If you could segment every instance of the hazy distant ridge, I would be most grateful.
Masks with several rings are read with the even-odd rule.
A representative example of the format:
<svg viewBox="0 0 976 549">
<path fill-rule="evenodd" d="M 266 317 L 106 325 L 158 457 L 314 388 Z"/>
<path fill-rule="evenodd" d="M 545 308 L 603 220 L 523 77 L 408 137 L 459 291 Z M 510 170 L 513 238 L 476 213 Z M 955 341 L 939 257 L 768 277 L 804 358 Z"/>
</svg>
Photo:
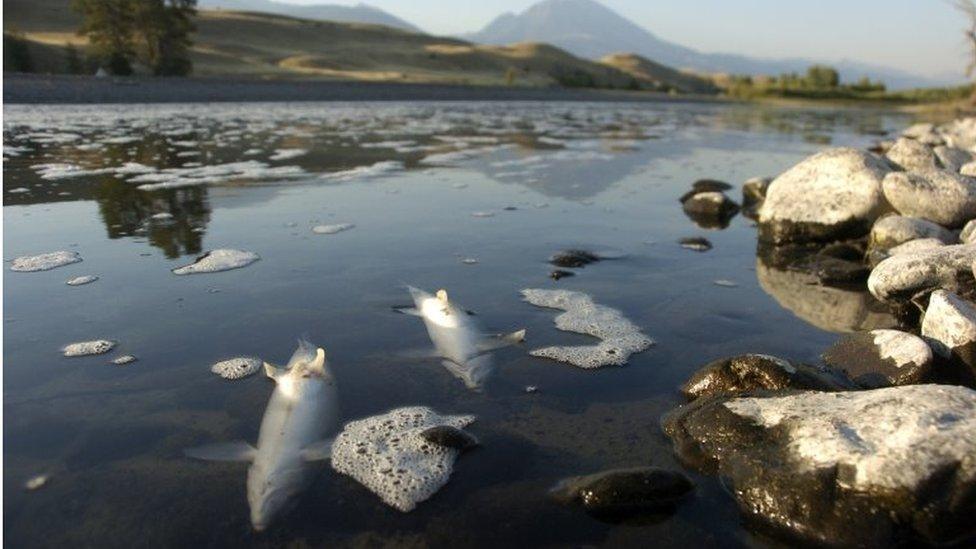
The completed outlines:
<svg viewBox="0 0 976 549">
<path fill-rule="evenodd" d="M 415 32 L 423 32 L 422 30 L 408 22 L 380 9 L 364 4 L 349 6 L 330 4 L 320 4 L 300 5 L 270 0 L 199 0 L 198 7 L 204 9 L 221 9 L 239 11 L 251 11 L 278 14 L 309 19 L 356 23 L 378 24 Z"/>
</svg>

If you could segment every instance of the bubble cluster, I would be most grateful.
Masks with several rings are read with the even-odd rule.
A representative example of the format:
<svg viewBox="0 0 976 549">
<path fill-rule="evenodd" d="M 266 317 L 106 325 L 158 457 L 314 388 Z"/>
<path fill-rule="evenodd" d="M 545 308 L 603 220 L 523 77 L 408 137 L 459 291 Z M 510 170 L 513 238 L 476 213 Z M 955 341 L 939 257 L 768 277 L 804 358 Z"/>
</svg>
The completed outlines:
<svg viewBox="0 0 976 549">
<path fill-rule="evenodd" d="M 211 372 L 225 379 L 234 380 L 243 378 L 255 374 L 262 366 L 262 360 L 254 357 L 237 357 L 215 363 L 211 368 Z"/>
<path fill-rule="evenodd" d="M 446 484 L 452 472 L 454 462 L 460 450 L 434 444 L 420 435 L 425 431 L 435 426 L 448 426 L 460 429 L 475 421 L 474 415 L 442 416 L 427 407 L 406 407 L 393 410 L 387 413 L 348 423 L 333 443 L 331 461 L 334 469 L 355 479 L 392 507 L 404 512 L 412 511 L 419 502 L 426 500 Z"/>
<path fill-rule="evenodd" d="M 652 346 L 655 342 L 643 333 L 618 310 L 594 303 L 590 297 L 583 293 L 563 290 L 525 289 L 521 292 L 525 301 L 537 306 L 564 310 L 555 319 L 556 327 L 561 330 L 591 335 L 602 340 L 597 345 L 569 346 L 553 346 L 532 350 L 530 355 L 568 363 L 586 370 L 611 365 L 625 365 L 631 354 L 643 351 Z"/>
<path fill-rule="evenodd" d="M 244 267 L 256 261 L 261 258 L 255 253 L 246 251 L 231 249 L 217 249 L 206 253 L 198 258 L 193 264 L 188 265 L 172 270 L 174 274 L 181 275 L 211 273 L 225 271 Z"/>
<path fill-rule="evenodd" d="M 83 356 L 98 355 L 106 353 L 110 351 L 115 347 L 116 343 L 109 340 L 91 340 L 93 341 L 78 342 L 67 345 L 62 349 L 64 357 L 78 357 Z"/>
<path fill-rule="evenodd" d="M 23 256 L 15 258 L 12 263 L 10 270 L 20 272 L 33 272 L 50 270 L 59 267 L 83 261 L 81 257 L 77 252 L 69 251 L 57 251 L 33 256 Z"/>
</svg>

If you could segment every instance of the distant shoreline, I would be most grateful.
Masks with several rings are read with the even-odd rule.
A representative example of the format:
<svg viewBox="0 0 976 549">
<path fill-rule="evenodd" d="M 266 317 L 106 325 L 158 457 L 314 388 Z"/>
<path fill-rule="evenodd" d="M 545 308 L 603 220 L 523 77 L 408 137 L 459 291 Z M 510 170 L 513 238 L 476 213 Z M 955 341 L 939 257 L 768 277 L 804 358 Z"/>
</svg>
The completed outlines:
<svg viewBox="0 0 976 549">
<path fill-rule="evenodd" d="M 5 73 L 3 79 L 3 99 L 5 104 L 107 104 L 221 102 L 356 101 L 575 101 L 624 102 L 700 102 L 723 103 L 730 100 L 708 96 L 686 95 L 673 96 L 665 93 L 597 89 L 513 87 L 313 80 L 267 80 L 205 77 L 175 78 L 130 77 L 122 78 L 96 78 L 92 76 Z"/>
</svg>

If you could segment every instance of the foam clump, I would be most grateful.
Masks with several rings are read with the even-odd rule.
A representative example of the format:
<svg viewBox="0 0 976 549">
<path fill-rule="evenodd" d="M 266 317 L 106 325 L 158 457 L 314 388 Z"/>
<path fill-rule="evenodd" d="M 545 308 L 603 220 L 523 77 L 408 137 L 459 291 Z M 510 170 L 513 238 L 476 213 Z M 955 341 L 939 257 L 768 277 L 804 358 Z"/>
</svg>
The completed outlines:
<svg viewBox="0 0 976 549">
<path fill-rule="evenodd" d="M 339 223 L 337 224 L 317 225 L 312 228 L 312 232 L 316 234 L 323 234 L 327 235 L 334 234 L 354 228 L 356 226 L 351 223 Z"/>
<path fill-rule="evenodd" d="M 392 507 L 404 512 L 412 511 L 417 504 L 429 498 L 447 483 L 460 449 L 430 443 L 422 434 L 433 427 L 446 426 L 460 429 L 475 421 L 474 415 L 442 416 L 427 407 L 407 407 L 395 409 L 387 413 L 351 422 L 346 425 L 333 444 L 331 462 L 334 469 L 355 479 Z"/>
<path fill-rule="evenodd" d="M 79 253 L 71 251 L 57 251 L 33 256 L 23 256 L 15 258 L 12 263 L 11 271 L 24 272 L 35 272 L 48 270 L 83 261 Z"/>
<path fill-rule="evenodd" d="M 530 355 L 567 363 L 585 369 L 591 369 L 612 365 L 623 366 L 632 354 L 644 351 L 653 345 L 654 341 L 643 333 L 618 310 L 594 303 L 587 294 L 565 290 L 523 289 L 522 293 L 524 300 L 536 306 L 564 310 L 555 319 L 556 327 L 561 330 L 586 334 L 602 339 L 597 345 L 569 346 L 553 346 L 532 350 Z"/>
<path fill-rule="evenodd" d="M 173 270 L 174 274 L 181 275 L 211 273 L 243 268 L 260 259 L 256 253 L 233 249 L 217 249 L 208 252 L 201 256 L 193 263 Z"/>
<path fill-rule="evenodd" d="M 293 148 L 291 149 L 277 149 L 269 158 L 273 161 L 278 161 L 296 158 L 304 155 L 308 153 L 307 149 Z"/>
<path fill-rule="evenodd" d="M 64 282 L 70 286 L 79 286 L 89 284 L 99 280 L 99 277 L 95 275 L 85 275 L 83 276 L 74 277 Z"/>
<path fill-rule="evenodd" d="M 115 347 L 116 343 L 109 340 L 94 340 L 90 341 L 80 342 L 70 344 L 64 347 L 62 350 L 64 357 L 78 357 L 104 354 L 110 351 Z"/>
<path fill-rule="evenodd" d="M 254 357 L 237 357 L 218 362 L 211 366 L 211 372 L 225 379 L 231 380 L 235 380 L 250 376 L 257 372 L 262 366 L 262 360 Z"/>
</svg>

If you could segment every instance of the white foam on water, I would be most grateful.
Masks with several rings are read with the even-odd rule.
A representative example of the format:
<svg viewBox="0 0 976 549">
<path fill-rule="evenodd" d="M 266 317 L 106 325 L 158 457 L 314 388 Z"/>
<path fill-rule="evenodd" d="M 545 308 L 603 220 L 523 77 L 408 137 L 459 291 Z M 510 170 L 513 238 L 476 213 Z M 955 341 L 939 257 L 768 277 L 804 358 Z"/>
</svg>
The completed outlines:
<svg viewBox="0 0 976 549">
<path fill-rule="evenodd" d="M 67 280 L 65 283 L 70 286 L 79 286 L 89 284 L 99 280 L 99 277 L 95 275 L 86 275 L 82 276 L 74 277 Z"/>
<path fill-rule="evenodd" d="M 83 261 L 79 253 L 71 251 L 57 251 L 31 256 L 23 256 L 15 258 L 12 263 L 10 270 L 20 272 L 35 272 L 48 270 Z"/>
<path fill-rule="evenodd" d="M 211 372 L 225 379 L 231 380 L 235 380 L 250 376 L 259 371 L 263 364 L 262 360 L 254 357 L 236 357 L 215 363 L 211 367 Z"/>
<path fill-rule="evenodd" d="M 587 294 L 565 290 L 523 289 L 522 293 L 524 300 L 536 306 L 564 310 L 555 319 L 556 327 L 561 330 L 591 335 L 602 340 L 597 345 L 581 346 L 552 346 L 530 351 L 531 355 L 567 363 L 585 369 L 590 369 L 613 365 L 624 365 L 632 354 L 644 351 L 653 345 L 654 341 L 643 333 L 618 310 L 594 303 Z"/>
<path fill-rule="evenodd" d="M 31 491 L 37 490 L 43 487 L 47 483 L 49 479 L 49 475 L 45 474 L 41 474 L 33 477 L 29 479 L 25 482 L 24 487 L 26 490 Z"/>
<path fill-rule="evenodd" d="M 329 235 L 349 230 L 355 227 L 355 225 L 351 223 L 337 223 L 339 224 L 317 225 L 312 228 L 312 232 L 316 234 Z"/>
<path fill-rule="evenodd" d="M 427 407 L 407 407 L 393 410 L 387 413 L 351 422 L 346 425 L 333 444 L 331 460 L 333 469 L 355 479 L 393 508 L 406 512 L 413 510 L 417 504 L 429 498 L 448 482 L 454 462 L 459 454 L 459 450 L 435 445 L 421 437 L 422 431 L 437 426 L 449 426 L 461 429 L 476 420 L 472 415 L 442 416 Z"/>
<path fill-rule="evenodd" d="M 270 160 L 275 161 L 286 160 L 295 158 L 306 155 L 309 152 L 305 149 L 295 148 L 289 149 L 277 149 L 269 158 Z"/>
<path fill-rule="evenodd" d="M 378 177 L 401 170 L 405 167 L 402 161 L 381 161 L 373 164 L 334 172 L 324 173 L 321 177 L 325 179 L 345 181 L 355 179 L 362 179 Z"/>
<path fill-rule="evenodd" d="M 17 188 L 9 189 L 7 192 L 10 194 L 17 194 L 30 192 L 29 188 L 19 187 Z"/>
<path fill-rule="evenodd" d="M 106 340 L 94 340 L 74 343 L 65 346 L 62 350 L 64 357 L 77 357 L 103 354 L 112 350 L 116 344 L 114 341 Z"/>
<path fill-rule="evenodd" d="M 213 273 L 231 270 L 245 267 L 261 259 L 256 253 L 233 249 L 217 249 L 208 252 L 201 256 L 192 264 L 177 268 L 172 271 L 174 274 L 181 275 Z"/>
<path fill-rule="evenodd" d="M 112 360 L 112 364 L 121 366 L 122 365 L 127 365 L 137 361 L 137 357 L 126 354 L 128 355 L 123 355 Z"/>
</svg>

